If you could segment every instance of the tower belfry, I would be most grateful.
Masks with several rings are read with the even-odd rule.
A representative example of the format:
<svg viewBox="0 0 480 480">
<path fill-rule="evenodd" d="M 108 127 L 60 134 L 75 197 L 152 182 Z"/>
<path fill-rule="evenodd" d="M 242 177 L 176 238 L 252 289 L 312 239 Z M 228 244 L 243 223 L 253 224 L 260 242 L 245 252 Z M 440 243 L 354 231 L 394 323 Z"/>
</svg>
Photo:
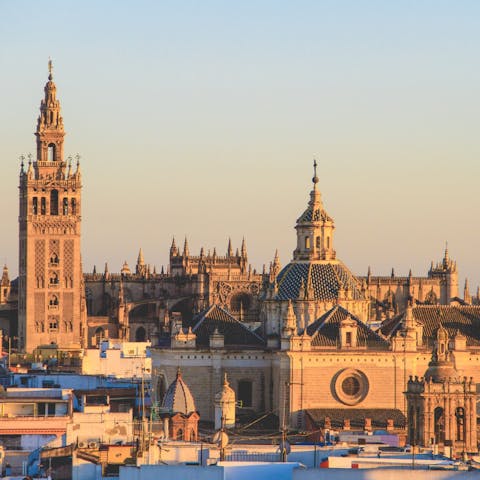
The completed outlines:
<svg viewBox="0 0 480 480">
<path fill-rule="evenodd" d="M 71 168 L 71 159 L 67 168 L 63 147 L 65 133 L 59 101 L 56 96 L 56 86 L 53 80 L 53 66 L 49 60 L 49 76 L 45 87 L 35 134 L 37 146 L 36 161 L 29 160 L 27 171 L 22 167 L 20 173 L 19 254 L 19 341 L 21 350 L 31 351 L 40 344 L 56 344 L 61 348 L 80 348 L 84 335 L 84 311 L 81 307 L 82 297 L 82 277 L 80 252 L 81 220 L 81 179 L 79 155 L 75 173 Z"/>
</svg>

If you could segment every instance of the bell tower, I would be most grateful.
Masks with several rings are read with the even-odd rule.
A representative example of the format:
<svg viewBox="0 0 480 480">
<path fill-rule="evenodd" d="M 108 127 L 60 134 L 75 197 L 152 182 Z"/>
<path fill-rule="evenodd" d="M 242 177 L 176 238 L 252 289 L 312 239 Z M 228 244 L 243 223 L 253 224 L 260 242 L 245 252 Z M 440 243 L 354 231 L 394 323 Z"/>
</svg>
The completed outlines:
<svg viewBox="0 0 480 480">
<path fill-rule="evenodd" d="M 80 250 L 81 227 L 81 175 L 78 155 L 75 173 L 71 169 L 71 157 L 66 164 L 63 148 L 65 134 L 59 101 L 56 96 L 56 86 L 53 80 L 53 63 L 49 60 L 49 76 L 45 87 L 35 134 L 37 146 L 36 160 L 29 159 L 26 171 L 22 157 L 19 185 L 20 196 L 19 215 L 19 341 L 21 350 L 30 352 L 39 345 L 55 343 L 59 348 L 70 349 L 81 348 L 87 311 L 82 306 L 82 274 Z"/>
</svg>

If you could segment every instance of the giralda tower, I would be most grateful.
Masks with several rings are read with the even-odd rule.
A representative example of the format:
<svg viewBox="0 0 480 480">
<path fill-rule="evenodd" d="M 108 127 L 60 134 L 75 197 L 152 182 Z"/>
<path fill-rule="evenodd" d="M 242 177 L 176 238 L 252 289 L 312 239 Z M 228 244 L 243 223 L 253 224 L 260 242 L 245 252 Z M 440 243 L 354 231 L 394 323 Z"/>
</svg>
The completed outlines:
<svg viewBox="0 0 480 480">
<path fill-rule="evenodd" d="M 35 162 L 29 159 L 26 169 L 22 160 L 19 185 L 20 197 L 19 226 L 19 346 L 24 351 L 31 352 L 36 346 L 55 343 L 62 349 L 76 349 L 82 346 L 84 337 L 86 314 L 84 306 L 83 283 L 80 248 L 81 242 L 81 175 L 79 162 L 77 157 L 75 171 L 72 170 L 71 159 L 67 163 L 64 158 L 64 127 L 52 72 L 52 64 L 50 60 L 48 81 L 45 86 L 36 131 L 37 152 Z"/>
</svg>

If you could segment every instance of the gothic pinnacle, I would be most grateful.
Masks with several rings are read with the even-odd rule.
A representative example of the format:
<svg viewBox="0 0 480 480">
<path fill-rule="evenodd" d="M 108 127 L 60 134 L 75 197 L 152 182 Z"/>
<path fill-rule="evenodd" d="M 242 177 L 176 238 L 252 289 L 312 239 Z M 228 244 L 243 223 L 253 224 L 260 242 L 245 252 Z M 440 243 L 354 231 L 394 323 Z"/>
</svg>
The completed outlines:
<svg viewBox="0 0 480 480">
<path fill-rule="evenodd" d="M 140 247 L 138 256 L 137 261 L 137 265 L 142 265 L 142 267 L 145 263 L 144 260 L 143 251 L 141 247 Z"/>
</svg>

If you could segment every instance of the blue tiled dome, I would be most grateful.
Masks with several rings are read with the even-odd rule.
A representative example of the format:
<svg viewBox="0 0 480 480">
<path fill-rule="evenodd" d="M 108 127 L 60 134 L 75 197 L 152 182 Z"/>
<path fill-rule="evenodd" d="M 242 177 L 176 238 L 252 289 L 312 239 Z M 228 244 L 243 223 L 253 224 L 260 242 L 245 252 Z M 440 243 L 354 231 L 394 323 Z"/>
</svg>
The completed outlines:
<svg viewBox="0 0 480 480">
<path fill-rule="evenodd" d="M 329 262 L 292 262 L 285 267 L 279 274 L 277 278 L 278 291 L 276 299 L 281 300 L 296 300 L 303 296 L 302 285 L 306 291 L 310 289 L 313 295 L 309 300 L 327 301 L 339 298 L 339 290 L 348 290 L 350 298 L 354 300 L 361 300 L 365 298 L 361 288 L 361 284 L 342 262 L 337 260 Z"/>
</svg>

